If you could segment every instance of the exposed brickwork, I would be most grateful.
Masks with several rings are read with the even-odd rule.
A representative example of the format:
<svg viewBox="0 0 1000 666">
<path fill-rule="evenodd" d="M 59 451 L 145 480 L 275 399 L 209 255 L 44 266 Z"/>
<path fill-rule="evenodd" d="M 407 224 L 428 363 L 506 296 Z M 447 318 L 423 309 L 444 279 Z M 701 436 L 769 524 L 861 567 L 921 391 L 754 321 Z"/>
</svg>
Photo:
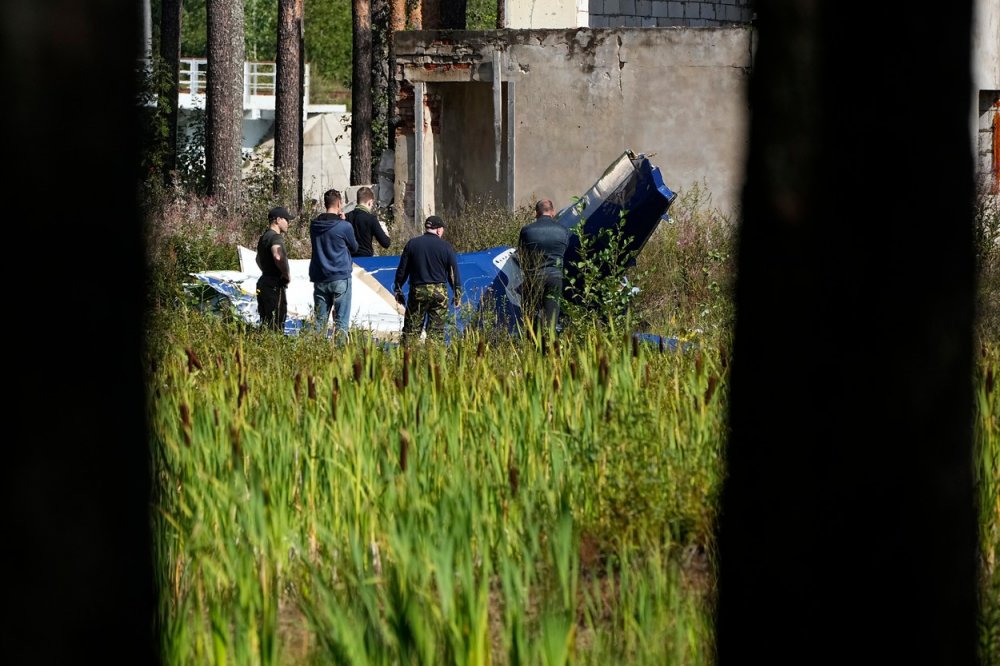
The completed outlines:
<svg viewBox="0 0 1000 666">
<path fill-rule="evenodd" d="M 589 0 L 589 27 L 664 27 L 675 26 L 698 27 L 712 27 L 736 24 L 750 24 L 754 18 L 751 0 Z"/>
<path fill-rule="evenodd" d="M 414 94 L 413 84 L 403 79 L 400 84 L 397 100 L 397 111 L 399 119 L 396 129 L 396 136 L 406 136 L 413 135 L 415 131 Z M 440 134 L 441 126 L 441 98 L 439 94 L 428 92 L 425 96 L 425 102 L 430 115 L 430 129 L 433 134 Z"/>
</svg>

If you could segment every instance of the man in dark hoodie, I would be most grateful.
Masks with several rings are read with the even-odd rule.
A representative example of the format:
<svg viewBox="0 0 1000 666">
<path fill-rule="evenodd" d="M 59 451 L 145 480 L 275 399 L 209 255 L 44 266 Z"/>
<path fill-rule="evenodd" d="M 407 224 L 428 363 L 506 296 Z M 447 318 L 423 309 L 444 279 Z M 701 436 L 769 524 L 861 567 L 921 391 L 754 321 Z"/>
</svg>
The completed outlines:
<svg viewBox="0 0 1000 666">
<path fill-rule="evenodd" d="M 374 212 L 374 193 L 370 187 L 364 186 L 357 191 L 357 206 L 347 214 L 347 220 L 352 224 L 358 244 L 358 248 L 352 255 L 358 257 L 369 257 L 374 256 L 373 240 L 377 241 L 382 248 L 388 248 L 391 242 Z"/>
<path fill-rule="evenodd" d="M 336 189 L 329 189 L 324 194 L 324 203 L 326 210 L 310 222 L 310 234 L 312 252 L 309 268 L 309 276 L 314 285 L 314 302 L 315 330 L 319 333 L 325 333 L 330 312 L 334 313 L 335 330 L 333 335 L 338 342 L 347 342 L 351 310 L 351 292 L 353 263 L 351 254 L 359 249 L 352 225 L 345 219 L 342 211 L 342 196 Z"/>
</svg>

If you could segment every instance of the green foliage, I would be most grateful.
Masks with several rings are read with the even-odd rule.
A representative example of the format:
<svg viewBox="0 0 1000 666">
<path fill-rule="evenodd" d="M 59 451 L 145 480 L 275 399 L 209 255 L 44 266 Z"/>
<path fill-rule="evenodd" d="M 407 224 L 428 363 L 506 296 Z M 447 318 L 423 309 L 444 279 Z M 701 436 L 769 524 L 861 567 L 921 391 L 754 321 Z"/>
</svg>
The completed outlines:
<svg viewBox="0 0 1000 666">
<path fill-rule="evenodd" d="M 497 9 L 497 3 L 493 0 L 467 0 L 467 24 L 466 26 L 468 30 L 491 30 L 496 29 Z"/>
<path fill-rule="evenodd" d="M 638 271 L 634 282 L 640 289 L 636 299 L 636 308 L 652 328 L 684 336 L 728 337 L 733 321 L 732 291 L 735 284 L 736 265 L 735 260 L 736 224 L 712 205 L 710 193 L 702 186 L 694 185 L 687 190 L 679 192 L 679 196 L 669 210 L 669 219 L 661 223 L 648 240 L 637 260 Z"/>
<path fill-rule="evenodd" d="M 324 80 L 333 81 L 345 88 L 350 88 L 352 73 L 352 5 L 350 0 L 306 0 L 304 8 L 305 18 L 305 59 L 310 64 L 313 91 L 329 86 Z"/>
<path fill-rule="evenodd" d="M 581 219 L 572 231 L 578 239 L 575 273 L 566 279 L 563 311 L 573 327 L 585 330 L 593 326 L 607 327 L 614 331 L 623 331 L 631 316 L 638 291 L 632 287 L 629 277 L 634 271 L 629 267 L 638 252 L 629 248 L 635 239 L 624 235 L 624 224 L 628 211 L 622 210 L 617 226 L 602 228 L 597 235 L 584 233 L 585 220 Z"/>
</svg>

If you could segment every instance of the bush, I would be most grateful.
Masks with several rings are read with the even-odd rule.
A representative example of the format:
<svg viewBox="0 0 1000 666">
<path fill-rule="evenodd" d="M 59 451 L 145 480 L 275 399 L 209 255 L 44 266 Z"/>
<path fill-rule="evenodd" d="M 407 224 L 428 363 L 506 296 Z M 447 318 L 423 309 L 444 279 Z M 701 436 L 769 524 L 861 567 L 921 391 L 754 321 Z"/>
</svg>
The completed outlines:
<svg viewBox="0 0 1000 666">
<path fill-rule="evenodd" d="M 682 191 L 668 212 L 669 219 L 660 223 L 638 256 L 634 281 L 639 288 L 634 307 L 651 328 L 682 336 L 701 334 L 727 336 L 731 331 L 734 314 L 732 299 L 736 268 L 735 258 L 736 226 L 726 215 L 711 205 L 711 194 L 702 186 L 696 185 L 686 191 Z"/>
<path fill-rule="evenodd" d="M 978 277 L 977 304 L 977 335 L 984 340 L 1000 340 L 1000 197 L 983 192 L 978 199 L 975 217 L 976 251 Z"/>
</svg>

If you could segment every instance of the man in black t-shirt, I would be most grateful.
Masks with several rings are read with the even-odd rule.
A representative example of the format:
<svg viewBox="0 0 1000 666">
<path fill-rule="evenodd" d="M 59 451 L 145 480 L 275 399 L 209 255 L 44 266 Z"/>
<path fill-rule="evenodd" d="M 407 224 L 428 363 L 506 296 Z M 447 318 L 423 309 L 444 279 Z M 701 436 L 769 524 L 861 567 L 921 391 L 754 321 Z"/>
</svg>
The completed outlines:
<svg viewBox="0 0 1000 666">
<path fill-rule="evenodd" d="M 351 254 L 355 257 L 369 257 L 374 256 L 373 239 L 383 248 L 388 248 L 391 242 L 374 212 L 374 195 L 372 189 L 366 186 L 360 188 L 357 192 L 357 203 L 355 208 L 346 214 L 346 219 L 354 226 L 355 237 L 358 243 L 358 249 Z"/>
<path fill-rule="evenodd" d="M 287 232 L 289 221 L 295 218 L 285 208 L 280 206 L 271 209 L 268 215 L 269 226 L 260 237 L 257 245 L 256 262 L 262 273 L 257 282 L 256 295 L 261 325 L 283 333 L 287 309 L 286 288 L 290 281 L 290 269 L 287 255 L 284 246 L 283 234 Z"/>
<path fill-rule="evenodd" d="M 552 200 L 537 201 L 535 208 L 536 221 L 522 227 L 519 233 L 517 256 L 523 274 L 522 293 L 522 317 L 532 320 L 536 333 L 542 335 L 555 332 L 560 312 L 563 287 L 564 267 L 564 256 L 570 240 L 570 232 L 554 219 L 556 212 Z"/>
</svg>

